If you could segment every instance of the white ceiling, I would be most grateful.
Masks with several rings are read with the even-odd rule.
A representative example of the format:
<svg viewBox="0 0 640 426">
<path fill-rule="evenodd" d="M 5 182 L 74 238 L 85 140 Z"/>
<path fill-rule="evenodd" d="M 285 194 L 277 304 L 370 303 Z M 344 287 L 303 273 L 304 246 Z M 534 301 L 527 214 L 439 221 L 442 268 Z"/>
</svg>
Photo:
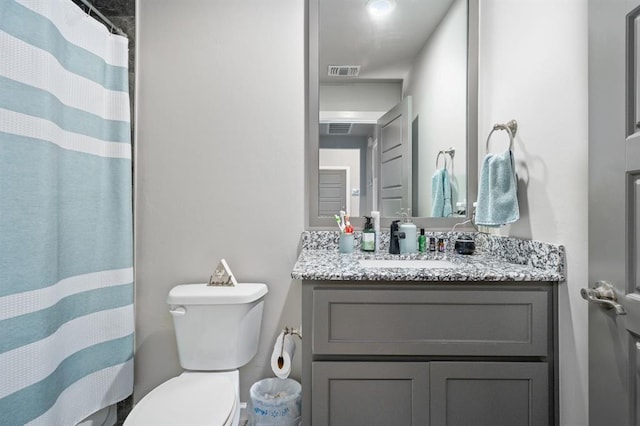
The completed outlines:
<svg viewBox="0 0 640 426">
<path fill-rule="evenodd" d="M 399 80 L 405 77 L 415 57 L 447 11 L 453 0 L 397 0 L 397 6 L 390 16 L 375 20 L 365 10 L 366 0 L 319 0 L 319 74 L 321 82 L 353 81 L 353 77 L 327 77 L 327 65 L 361 65 L 359 79 L 376 79 Z"/>
</svg>

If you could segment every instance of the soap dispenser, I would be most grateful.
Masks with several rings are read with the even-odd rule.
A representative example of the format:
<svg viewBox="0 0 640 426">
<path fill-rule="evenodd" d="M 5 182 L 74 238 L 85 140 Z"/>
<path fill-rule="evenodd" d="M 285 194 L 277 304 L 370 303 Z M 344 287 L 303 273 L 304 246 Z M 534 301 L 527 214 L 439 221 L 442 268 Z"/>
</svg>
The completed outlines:
<svg viewBox="0 0 640 426">
<path fill-rule="evenodd" d="M 364 252 L 374 252 L 376 245 L 376 235 L 373 226 L 372 222 L 372 218 L 364 215 L 365 221 L 364 228 L 362 232 L 361 249 Z"/>
<path fill-rule="evenodd" d="M 398 220 L 394 220 L 391 225 L 390 231 L 389 254 L 400 254 L 399 242 L 400 238 L 399 231 L 399 227 L 398 223 L 401 222 Z"/>
<path fill-rule="evenodd" d="M 403 219 L 403 223 L 399 227 L 399 236 L 400 234 L 399 244 L 400 254 L 416 253 L 417 249 L 417 229 L 416 224 L 412 223 L 410 215 L 408 209 L 407 212 L 402 212 Z"/>
</svg>

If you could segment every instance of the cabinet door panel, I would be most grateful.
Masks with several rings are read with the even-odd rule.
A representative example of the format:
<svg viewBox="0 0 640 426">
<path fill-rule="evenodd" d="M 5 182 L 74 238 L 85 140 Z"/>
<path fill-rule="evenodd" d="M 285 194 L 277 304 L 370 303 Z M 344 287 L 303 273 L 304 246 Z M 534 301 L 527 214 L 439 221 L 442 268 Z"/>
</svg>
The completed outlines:
<svg viewBox="0 0 640 426">
<path fill-rule="evenodd" d="M 531 290 L 503 290 L 497 291 L 462 289 L 435 290 L 431 289 L 344 289 L 320 288 L 313 291 L 313 309 L 314 315 L 312 333 L 314 355 L 422 355 L 485 356 L 548 356 L 549 291 Z"/>
<path fill-rule="evenodd" d="M 546 363 L 516 363 L 468 362 L 434 362 L 430 364 L 431 382 L 431 424 L 439 426 L 547 426 L 549 422 L 548 368 Z"/>
<path fill-rule="evenodd" d="M 429 426 L 429 363 L 396 362 L 313 362 L 312 369 L 312 426 L 340 426 L 344 425 L 355 426 Z"/>
</svg>

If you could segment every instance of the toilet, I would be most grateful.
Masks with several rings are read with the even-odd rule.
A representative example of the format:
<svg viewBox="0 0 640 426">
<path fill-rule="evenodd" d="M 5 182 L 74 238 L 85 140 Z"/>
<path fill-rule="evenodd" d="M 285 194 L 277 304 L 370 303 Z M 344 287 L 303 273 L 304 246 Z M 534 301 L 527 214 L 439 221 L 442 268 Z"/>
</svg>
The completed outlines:
<svg viewBox="0 0 640 426">
<path fill-rule="evenodd" d="M 161 425 L 178 425 L 237 426 L 239 422 L 240 407 L 239 402 L 239 375 L 238 368 L 248 363 L 254 356 L 257 350 L 263 313 L 264 297 L 268 290 L 266 285 L 261 283 L 245 283 L 234 286 L 211 286 L 204 284 L 193 284 L 179 285 L 171 289 L 167 298 L 174 325 L 180 363 L 185 372 L 161 384 L 139 401 L 124 422 L 124 426 Z"/>
</svg>

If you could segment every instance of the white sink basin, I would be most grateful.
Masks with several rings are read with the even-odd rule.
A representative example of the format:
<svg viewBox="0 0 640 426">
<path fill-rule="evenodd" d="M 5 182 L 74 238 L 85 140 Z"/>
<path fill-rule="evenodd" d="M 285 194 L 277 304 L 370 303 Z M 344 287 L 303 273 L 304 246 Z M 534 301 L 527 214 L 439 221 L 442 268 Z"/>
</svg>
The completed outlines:
<svg viewBox="0 0 640 426">
<path fill-rule="evenodd" d="M 404 260 L 400 259 L 363 259 L 358 261 L 361 266 L 367 268 L 453 268 L 457 266 L 456 264 L 445 260 L 433 260 L 424 259 L 426 260 L 413 259 L 415 260 L 408 259 Z"/>
</svg>

